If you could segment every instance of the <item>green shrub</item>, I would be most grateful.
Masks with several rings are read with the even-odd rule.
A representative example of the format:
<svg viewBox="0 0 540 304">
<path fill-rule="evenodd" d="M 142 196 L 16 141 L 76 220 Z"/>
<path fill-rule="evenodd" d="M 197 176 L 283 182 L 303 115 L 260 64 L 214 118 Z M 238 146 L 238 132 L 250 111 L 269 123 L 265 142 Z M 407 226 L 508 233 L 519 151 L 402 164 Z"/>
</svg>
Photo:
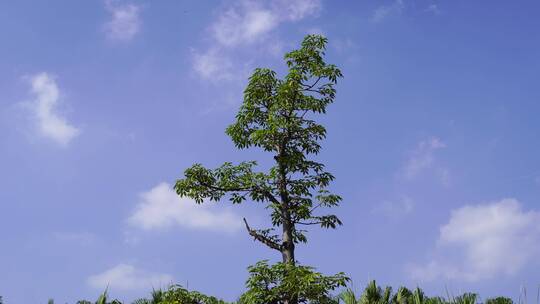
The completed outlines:
<svg viewBox="0 0 540 304">
<path fill-rule="evenodd" d="M 451 299 L 450 302 L 453 304 L 475 304 L 477 303 L 478 295 L 475 293 L 465 293 L 461 295 Z"/>
<path fill-rule="evenodd" d="M 513 300 L 509 298 L 505 297 L 497 297 L 495 298 L 486 299 L 485 304 L 513 304 Z"/>
<path fill-rule="evenodd" d="M 314 271 L 312 267 L 295 265 L 288 263 L 279 263 L 269 266 L 267 261 L 261 261 L 254 265 L 249 267 L 250 277 L 246 282 L 247 292 L 241 297 L 240 302 L 244 304 L 280 304 L 285 302 L 290 299 L 294 299 L 294 303 L 304 303 L 321 304 L 338 303 L 338 300 L 329 293 L 339 287 L 344 287 L 348 279 L 343 273 L 339 273 L 333 276 L 325 276 L 320 273 Z"/>
<path fill-rule="evenodd" d="M 196 291 L 189 291 L 180 285 L 173 285 L 166 291 L 163 294 L 162 302 L 158 303 L 167 304 L 227 304 L 224 301 L 211 296 L 207 296 L 203 294 Z"/>
</svg>

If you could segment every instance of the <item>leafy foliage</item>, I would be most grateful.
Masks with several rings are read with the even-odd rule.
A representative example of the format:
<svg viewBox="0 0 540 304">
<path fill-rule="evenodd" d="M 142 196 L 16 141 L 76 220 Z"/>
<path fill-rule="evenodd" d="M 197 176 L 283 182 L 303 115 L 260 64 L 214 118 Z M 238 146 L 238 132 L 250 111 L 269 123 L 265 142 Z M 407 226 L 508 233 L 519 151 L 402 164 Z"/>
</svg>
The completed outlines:
<svg viewBox="0 0 540 304">
<path fill-rule="evenodd" d="M 475 304 L 477 303 L 478 295 L 475 293 L 465 293 L 461 295 L 453 298 L 452 298 L 451 302 L 454 304 Z"/>
<path fill-rule="evenodd" d="M 360 302 L 358 303 L 365 304 L 389 304 L 391 300 L 392 287 L 387 287 L 383 290 L 379 285 L 378 287 L 375 280 L 374 280 L 368 284 L 360 298 Z"/>
<path fill-rule="evenodd" d="M 320 273 L 314 271 L 312 267 L 295 265 L 288 263 L 279 263 L 269 266 L 267 261 L 261 261 L 254 265 L 249 267 L 250 277 L 245 284 L 248 290 L 241 298 L 240 302 L 246 304 L 276 304 L 287 303 L 288 300 L 293 299 L 298 303 L 309 303 L 318 304 L 337 303 L 337 300 L 333 298 L 329 292 L 338 288 L 344 286 L 349 279 L 342 273 L 337 274 L 333 276 L 325 276 Z"/>
<path fill-rule="evenodd" d="M 223 301 L 211 296 L 207 296 L 199 292 L 195 291 L 189 291 L 180 285 L 172 285 L 168 290 L 163 293 L 162 298 L 160 303 L 165 304 L 227 304 Z"/>
<path fill-rule="evenodd" d="M 347 288 L 334 297 L 331 292 L 345 285 L 349 280 L 342 272 L 332 276 L 325 276 L 317 272 L 311 267 L 295 265 L 288 263 L 278 263 L 270 266 L 267 261 L 262 261 L 248 268 L 250 276 L 246 283 L 248 290 L 235 302 L 229 303 L 214 297 L 205 295 L 196 291 L 190 291 L 179 285 L 173 285 L 167 290 L 153 290 L 150 298 L 141 298 L 130 303 L 135 304 L 283 304 L 288 299 L 296 299 L 298 303 L 321 304 L 368 304 L 372 303 L 379 304 L 478 304 L 478 294 L 472 293 L 466 293 L 455 297 L 450 295 L 446 298 L 440 297 L 429 297 L 418 287 L 411 291 L 405 287 L 399 287 L 396 292 L 392 294 L 392 288 L 378 286 L 375 281 L 370 281 L 360 296 L 357 296 L 351 288 Z M 109 301 L 107 290 L 101 294 L 96 302 L 81 300 L 76 304 L 122 304 L 119 300 Z M 488 298 L 483 304 L 513 304 L 513 300 L 506 297 Z M 51 298 L 47 303 L 55 303 Z M 4 303 L 0 295 L 0 304 Z"/>
<path fill-rule="evenodd" d="M 413 294 L 408 288 L 401 286 L 398 290 L 393 296 L 392 299 L 392 303 L 397 304 L 410 304 Z"/>
<path fill-rule="evenodd" d="M 441 297 L 430 297 L 426 296 L 422 289 L 417 287 L 412 291 L 405 287 L 401 287 L 392 295 L 392 287 L 381 288 L 374 280 L 369 282 L 363 293 L 359 298 L 355 296 L 354 292 L 349 288 L 342 292 L 337 298 L 345 304 L 411 304 L 476 304 L 478 298 L 476 294 L 472 293 L 468 293 L 455 297 L 449 297 L 445 299 Z M 509 303 L 500 303 L 503 304 L 511 304 Z"/>
<path fill-rule="evenodd" d="M 354 291 L 351 288 L 347 288 L 347 289 L 343 291 L 337 296 L 337 300 L 340 301 L 341 301 L 345 304 L 358 304 L 360 303 L 360 299 L 356 297 L 356 295 Z"/>
<path fill-rule="evenodd" d="M 505 297 L 497 297 L 495 298 L 486 299 L 485 304 L 513 304 L 513 300 L 509 298 Z"/>
</svg>

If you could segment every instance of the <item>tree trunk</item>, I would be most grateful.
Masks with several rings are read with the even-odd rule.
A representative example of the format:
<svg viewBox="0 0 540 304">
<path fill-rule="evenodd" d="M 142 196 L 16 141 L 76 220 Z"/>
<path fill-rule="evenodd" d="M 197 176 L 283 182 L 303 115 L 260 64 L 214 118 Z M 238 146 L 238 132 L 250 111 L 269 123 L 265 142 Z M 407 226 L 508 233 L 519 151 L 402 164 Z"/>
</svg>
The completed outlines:
<svg viewBox="0 0 540 304">
<path fill-rule="evenodd" d="M 287 209 L 284 213 L 286 220 L 283 221 L 283 237 L 282 235 L 283 241 L 282 248 L 281 252 L 282 252 L 283 263 L 287 263 L 295 265 L 295 247 L 292 236 L 292 232 L 294 227 L 290 220 L 290 215 Z M 282 304 L 298 304 L 298 300 L 295 296 L 290 296 L 289 298 L 284 300 Z"/>
<path fill-rule="evenodd" d="M 282 242 L 283 240 L 282 248 L 281 252 L 282 252 L 283 263 L 289 263 L 293 265 L 295 264 L 295 257 L 294 253 L 295 249 L 295 245 L 294 245 L 292 232 L 294 227 L 291 224 L 289 219 L 283 221 L 283 229 Z"/>
<path fill-rule="evenodd" d="M 281 201 L 282 229 L 283 227 L 282 242 L 282 248 L 281 250 L 283 263 L 287 263 L 295 266 L 295 247 L 293 237 L 293 232 L 295 228 L 291 218 L 290 209 L 289 211 L 290 205 L 289 195 L 287 187 L 287 176 L 286 167 L 284 160 L 286 156 L 285 151 L 286 143 L 287 139 L 281 143 L 277 149 L 278 153 L 275 158 L 278 164 L 279 170 L 279 189 Z M 289 297 L 283 300 L 283 304 L 298 304 L 298 299 L 294 296 L 290 295 Z"/>
<path fill-rule="evenodd" d="M 278 147 L 278 154 L 274 157 L 278 163 L 279 171 L 279 182 L 278 180 L 281 203 L 281 210 L 283 234 L 282 235 L 282 248 L 281 250 L 283 262 L 286 263 L 295 264 L 295 259 L 294 252 L 295 248 L 293 238 L 294 224 L 291 219 L 289 195 L 287 187 L 287 177 L 286 166 L 284 162 L 286 157 L 285 150 L 286 142 L 282 142 Z"/>
</svg>

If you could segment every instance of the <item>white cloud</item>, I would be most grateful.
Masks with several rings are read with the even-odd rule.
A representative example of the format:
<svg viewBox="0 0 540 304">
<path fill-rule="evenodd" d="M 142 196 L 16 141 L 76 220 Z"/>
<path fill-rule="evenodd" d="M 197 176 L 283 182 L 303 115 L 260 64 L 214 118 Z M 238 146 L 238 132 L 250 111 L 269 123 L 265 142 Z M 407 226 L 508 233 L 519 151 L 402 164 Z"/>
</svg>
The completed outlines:
<svg viewBox="0 0 540 304">
<path fill-rule="evenodd" d="M 403 0 L 396 0 L 391 4 L 378 7 L 373 13 L 372 18 L 371 16 L 371 21 L 375 23 L 378 23 L 382 21 L 386 18 L 391 15 L 397 14 L 401 14 L 404 8 L 404 5 Z"/>
<path fill-rule="evenodd" d="M 510 198 L 486 204 L 466 206 L 453 211 L 448 223 L 440 228 L 440 233 L 437 242 L 437 253 L 431 260 L 423 266 L 413 266 L 410 270 L 413 278 L 425 281 L 434 280 L 440 278 L 474 281 L 497 278 L 502 275 L 514 275 L 527 266 L 532 266 L 540 252 L 540 211 L 531 210 L 526 212 L 517 200 Z M 448 256 L 450 252 L 459 253 L 459 256 Z"/>
<path fill-rule="evenodd" d="M 220 15 L 216 23 L 212 27 L 212 32 L 216 41 L 223 46 L 230 47 L 245 43 L 246 44 L 254 42 L 257 39 L 263 39 L 262 35 L 267 33 L 278 25 L 278 17 L 271 11 L 251 4 L 245 4 L 239 9 L 235 8 L 231 8 Z"/>
<path fill-rule="evenodd" d="M 240 1 L 238 5 L 229 8 L 220 14 L 217 20 L 211 27 L 212 34 L 217 42 L 222 45 L 228 47 L 236 46 L 242 44 L 249 44 L 259 40 L 263 40 L 266 34 L 274 29 L 281 23 L 289 21 L 297 21 L 309 16 L 315 15 L 321 10 L 321 3 L 317 0 L 302 0 L 296 1 L 274 0 L 266 2 L 246 1 Z"/>
<path fill-rule="evenodd" d="M 161 183 L 148 191 L 141 194 L 141 200 L 134 212 L 128 220 L 129 224 L 147 230 L 170 228 L 174 226 L 179 226 L 191 229 L 199 229 L 230 233 L 236 231 L 241 228 L 242 220 L 237 216 L 228 210 L 220 211 L 212 208 L 207 204 L 197 204 L 191 199 L 179 197 L 168 183 Z"/>
<path fill-rule="evenodd" d="M 111 20 L 105 24 L 105 28 L 108 38 L 118 41 L 130 41 L 139 31 L 141 26 L 140 13 L 140 7 L 133 4 L 114 4 L 112 0 L 107 0 L 105 3 L 106 8 L 111 15 Z"/>
<path fill-rule="evenodd" d="M 402 170 L 403 175 L 406 179 L 411 180 L 417 176 L 421 172 L 432 167 L 434 164 L 434 151 L 445 148 L 446 144 L 436 137 L 431 138 L 426 140 L 421 141 L 417 146 L 412 152 L 410 156 L 407 160 Z M 447 169 L 442 168 L 439 170 L 440 176 L 443 180 L 447 181 L 449 177 L 449 173 Z"/>
<path fill-rule="evenodd" d="M 168 274 L 146 272 L 128 264 L 120 264 L 110 269 L 109 269 L 102 273 L 90 276 L 87 280 L 87 284 L 92 287 L 101 290 L 103 290 L 108 287 L 112 289 L 123 290 L 147 290 L 151 288 L 157 288 L 168 285 L 173 282 L 173 277 Z"/>
<path fill-rule="evenodd" d="M 206 51 L 195 51 L 193 57 L 193 70 L 204 79 L 209 79 L 210 71 L 218 71 L 211 76 L 216 80 L 232 80 L 238 77 L 231 77 L 237 74 L 232 72 L 237 70 L 232 63 L 231 57 L 233 53 L 238 57 L 237 50 L 248 45 L 252 48 L 257 50 L 254 55 L 261 50 L 274 54 L 281 49 L 282 43 L 273 37 L 271 37 L 271 33 L 282 24 L 286 22 L 294 22 L 318 14 L 321 8 L 320 0 L 304 0 L 294 1 L 276 0 L 260 2 L 256 1 L 243 0 L 222 10 L 209 28 L 211 39 L 211 47 Z M 246 61 L 245 56 L 241 60 Z"/>
<path fill-rule="evenodd" d="M 68 123 L 66 119 L 59 114 L 57 109 L 60 99 L 60 93 L 57 85 L 54 79 L 46 73 L 40 73 L 30 77 L 31 91 L 35 98 L 30 105 L 30 108 L 33 113 L 40 133 L 44 136 L 63 146 L 67 146 L 72 140 L 80 134 L 80 130 Z"/>
</svg>

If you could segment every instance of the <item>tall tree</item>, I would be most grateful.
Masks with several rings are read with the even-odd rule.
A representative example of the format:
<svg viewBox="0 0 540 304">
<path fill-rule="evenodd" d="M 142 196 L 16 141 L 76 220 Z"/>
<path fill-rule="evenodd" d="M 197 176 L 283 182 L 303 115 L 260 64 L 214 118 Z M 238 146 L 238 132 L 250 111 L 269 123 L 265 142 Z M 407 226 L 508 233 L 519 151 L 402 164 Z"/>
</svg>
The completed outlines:
<svg viewBox="0 0 540 304">
<path fill-rule="evenodd" d="M 253 229 L 244 218 L 246 230 L 253 238 L 270 248 L 280 252 L 284 263 L 295 264 L 295 245 L 307 241 L 306 230 L 299 227 L 317 225 L 324 228 L 334 228 L 342 222 L 333 214 L 320 215 L 316 213 L 324 207 L 333 207 L 338 205 L 341 200 L 340 196 L 330 193 L 327 189 L 334 176 L 325 170 L 324 164 L 313 160 L 312 156 L 318 154 L 321 148 L 320 143 L 326 136 L 326 128 L 314 120 L 312 116 L 326 112 L 326 107 L 334 101 L 336 92 L 334 86 L 342 74 L 336 66 L 325 62 L 324 58 L 327 39 L 319 35 L 309 35 L 304 38 L 300 49 L 289 52 L 284 57 L 289 71 L 283 79 L 278 78 L 276 72 L 266 68 L 259 68 L 254 71 L 244 92 L 244 100 L 236 117 L 236 121 L 225 130 L 238 149 L 257 147 L 273 154 L 275 165 L 267 172 L 255 172 L 256 161 L 243 162 L 237 165 L 228 162 L 216 169 L 208 169 L 197 163 L 185 171 L 185 177 L 176 181 L 175 190 L 181 196 L 189 197 L 202 204 L 205 200 L 218 201 L 226 196 L 234 205 L 248 200 L 264 202 L 271 211 L 272 227 L 267 229 Z M 281 228 L 281 232 L 277 235 L 274 228 Z"/>
</svg>

